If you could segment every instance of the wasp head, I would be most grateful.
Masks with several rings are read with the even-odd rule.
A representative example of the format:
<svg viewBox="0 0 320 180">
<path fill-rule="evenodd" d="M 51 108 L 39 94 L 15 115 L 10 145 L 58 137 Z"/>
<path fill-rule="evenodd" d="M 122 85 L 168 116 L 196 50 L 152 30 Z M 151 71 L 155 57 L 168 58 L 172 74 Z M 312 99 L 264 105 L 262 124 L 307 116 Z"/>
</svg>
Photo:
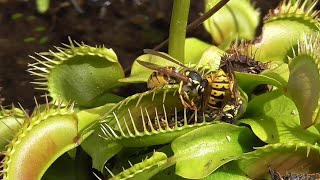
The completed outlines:
<svg viewBox="0 0 320 180">
<path fill-rule="evenodd" d="M 204 91 L 207 86 L 208 86 L 208 82 L 207 80 L 202 78 L 202 77 L 198 72 L 190 70 L 189 70 L 185 72 L 185 74 L 188 79 L 188 83 L 184 85 L 184 87 L 185 91 L 190 92 L 190 91 L 194 94 L 196 94 L 201 95 Z"/>
</svg>

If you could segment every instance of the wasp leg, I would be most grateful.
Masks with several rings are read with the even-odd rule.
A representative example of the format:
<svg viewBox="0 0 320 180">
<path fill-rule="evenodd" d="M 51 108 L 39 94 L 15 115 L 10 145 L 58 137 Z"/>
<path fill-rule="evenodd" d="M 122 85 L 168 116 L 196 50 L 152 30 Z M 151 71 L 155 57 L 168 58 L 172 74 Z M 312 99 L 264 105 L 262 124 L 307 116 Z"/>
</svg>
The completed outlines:
<svg viewBox="0 0 320 180">
<path fill-rule="evenodd" d="M 183 83 L 181 80 L 180 84 L 178 92 L 179 92 L 179 97 L 181 101 L 181 102 L 184 106 L 185 107 L 189 109 L 194 111 L 198 111 L 198 109 L 195 104 L 193 100 L 190 100 L 189 96 L 188 95 L 185 91 L 182 90 L 183 84 Z"/>
<path fill-rule="evenodd" d="M 183 105 L 189 109 L 194 111 L 198 111 L 198 109 L 193 100 L 190 100 L 190 99 L 187 93 L 186 92 L 182 92 L 179 96 L 181 101 Z"/>
</svg>

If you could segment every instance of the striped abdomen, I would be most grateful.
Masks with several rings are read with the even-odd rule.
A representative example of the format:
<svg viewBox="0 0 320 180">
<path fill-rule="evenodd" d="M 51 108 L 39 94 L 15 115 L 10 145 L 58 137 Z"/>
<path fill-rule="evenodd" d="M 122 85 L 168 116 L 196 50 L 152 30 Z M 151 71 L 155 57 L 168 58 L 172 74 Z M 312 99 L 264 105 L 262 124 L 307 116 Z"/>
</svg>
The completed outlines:
<svg viewBox="0 0 320 180">
<path fill-rule="evenodd" d="M 150 76 L 147 83 L 147 87 L 150 89 L 152 89 L 164 86 L 164 85 L 173 84 L 174 84 L 178 83 L 176 79 L 177 78 L 172 77 L 168 74 L 162 72 L 154 71 Z M 173 71 L 172 72 L 176 71 L 176 68 L 172 67 L 166 67 L 167 69 L 165 70 L 169 71 Z"/>
<path fill-rule="evenodd" d="M 211 92 L 208 93 L 210 96 L 207 103 L 207 107 L 212 110 L 220 110 L 225 106 L 226 102 L 226 96 L 230 96 L 230 82 L 229 78 L 226 74 L 221 68 L 217 73 L 208 75 L 206 78 L 208 80 L 211 91 Z"/>
</svg>

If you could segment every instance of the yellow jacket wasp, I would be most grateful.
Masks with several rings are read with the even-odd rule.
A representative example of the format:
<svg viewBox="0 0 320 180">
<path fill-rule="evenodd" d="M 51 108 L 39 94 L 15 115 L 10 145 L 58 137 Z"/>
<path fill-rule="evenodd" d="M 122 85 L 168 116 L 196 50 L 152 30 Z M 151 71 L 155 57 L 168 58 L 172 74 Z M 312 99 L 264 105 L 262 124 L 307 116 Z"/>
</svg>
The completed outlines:
<svg viewBox="0 0 320 180">
<path fill-rule="evenodd" d="M 226 70 L 220 69 L 214 72 L 207 73 L 207 75 L 202 76 L 199 72 L 194 69 L 186 67 L 184 64 L 166 55 L 153 50 L 146 49 L 144 52 L 150 54 L 158 56 L 172 62 L 182 68 L 179 72 L 178 67 L 170 66 L 162 66 L 148 62 L 136 60 L 138 63 L 147 68 L 154 70 L 154 71 L 149 78 L 147 84 L 150 89 L 158 88 L 169 84 L 179 84 L 179 96 L 183 105 L 187 108 L 194 111 L 199 111 L 207 116 L 221 118 L 222 121 L 232 122 L 237 114 L 242 102 L 239 97 L 239 93 L 231 63 L 228 63 Z M 195 101 L 189 97 L 190 93 L 193 97 L 197 97 Z"/>
</svg>

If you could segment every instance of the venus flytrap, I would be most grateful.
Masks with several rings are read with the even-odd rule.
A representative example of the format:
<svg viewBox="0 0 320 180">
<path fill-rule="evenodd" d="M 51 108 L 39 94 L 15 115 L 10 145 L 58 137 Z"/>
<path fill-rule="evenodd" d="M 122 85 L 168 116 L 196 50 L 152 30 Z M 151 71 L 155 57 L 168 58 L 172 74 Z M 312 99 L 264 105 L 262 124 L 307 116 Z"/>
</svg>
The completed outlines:
<svg viewBox="0 0 320 180">
<path fill-rule="evenodd" d="M 56 100 L 65 102 L 74 101 L 76 105 L 83 106 L 87 108 L 99 106 L 107 102 L 99 102 L 98 99 L 107 99 L 108 102 L 116 102 L 120 98 L 112 93 L 113 88 L 120 86 L 120 84 L 117 80 L 124 77 L 124 73 L 119 63 L 115 54 L 112 49 L 108 49 L 103 46 L 99 47 L 91 47 L 83 43 L 81 44 L 73 41 L 69 38 L 70 45 L 63 44 L 66 47 L 56 47 L 57 52 L 51 51 L 43 53 L 36 53 L 39 57 L 29 56 L 37 62 L 29 65 L 28 73 L 37 77 L 32 83 L 36 85 L 36 89 L 49 91 L 49 96 Z"/>
<path fill-rule="evenodd" d="M 253 40 L 255 36 L 255 32 L 257 27 L 259 23 L 259 12 L 253 7 L 249 1 L 245 0 L 230 0 L 223 8 L 214 15 L 204 22 L 204 26 L 211 36 L 215 44 L 219 45 L 220 49 L 228 49 L 233 41 L 240 39 Z M 207 11 L 213 7 L 213 6 L 219 2 L 218 0 L 205 0 L 205 11 Z M 227 31 L 223 31 L 227 29 Z"/>
<path fill-rule="evenodd" d="M 167 161 L 167 155 L 161 152 L 154 152 L 152 156 L 151 157 L 146 159 L 139 163 L 132 165 L 129 160 L 129 163 L 131 167 L 127 169 L 125 169 L 120 173 L 115 175 L 106 167 L 108 171 L 112 177 L 110 179 L 114 180 L 119 179 L 148 179 L 163 169 L 163 167 Z"/>
<path fill-rule="evenodd" d="M 24 112 L 18 108 L 15 108 L 13 105 L 11 109 L 4 109 L 1 105 L 0 107 L 1 108 L 0 115 L 0 121 L 1 119 L 0 128 L 0 133 L 2 138 L 0 141 L 0 145 L 1 151 L 5 150 L 5 146 L 10 142 L 20 128 L 23 123 L 25 122 L 26 118 L 26 116 Z"/>
<path fill-rule="evenodd" d="M 274 169 L 281 174 L 285 174 L 289 172 L 301 173 L 306 174 L 317 172 L 319 172 L 319 166 L 320 162 L 319 155 L 320 150 L 318 145 L 313 145 L 306 143 L 298 143 L 300 144 L 286 142 L 285 144 L 281 143 L 272 144 L 262 147 L 257 148 L 257 150 L 245 154 L 241 160 L 238 160 L 239 167 L 252 179 L 257 179 L 268 178 L 267 173 L 270 167 Z"/>
<path fill-rule="evenodd" d="M 27 116 L 25 121 L 19 130 L 11 141 L 7 146 L 4 152 L 5 156 L 2 162 L 2 168 L 3 166 L 2 174 L 4 179 L 40 179 L 47 169 L 53 162 L 55 160 L 65 152 L 79 145 L 78 140 L 77 118 L 73 111 L 73 105 L 64 107 L 63 108 L 59 102 L 57 107 L 53 107 L 48 104 L 43 112 L 36 110 L 31 116 Z M 21 166 L 21 164 L 25 164 L 25 166 Z"/>
<path fill-rule="evenodd" d="M 305 35 L 303 40 L 298 43 L 298 50 L 294 54 L 292 58 L 290 58 L 289 63 L 290 74 L 287 89 L 287 95 L 293 100 L 297 107 L 299 112 L 300 122 L 303 127 L 306 128 L 310 127 L 310 126 L 319 124 L 320 120 L 319 114 L 320 98 L 320 40 L 320 36 L 319 32 L 311 35 Z"/>
<path fill-rule="evenodd" d="M 254 53 L 257 60 L 265 62 L 272 61 L 288 62 L 286 57 L 292 55 L 292 48 L 296 48 L 299 41 L 303 38 L 304 34 L 310 34 L 316 32 L 320 30 L 320 25 L 318 17 L 319 11 L 315 10 L 315 6 L 318 2 L 318 0 L 311 0 L 303 1 L 299 0 L 295 1 L 291 0 L 286 0 L 279 4 L 279 5 L 274 11 L 270 11 L 268 17 L 264 21 L 264 23 L 261 37 L 254 43 L 250 49 L 251 50 L 250 54 Z"/>
</svg>

